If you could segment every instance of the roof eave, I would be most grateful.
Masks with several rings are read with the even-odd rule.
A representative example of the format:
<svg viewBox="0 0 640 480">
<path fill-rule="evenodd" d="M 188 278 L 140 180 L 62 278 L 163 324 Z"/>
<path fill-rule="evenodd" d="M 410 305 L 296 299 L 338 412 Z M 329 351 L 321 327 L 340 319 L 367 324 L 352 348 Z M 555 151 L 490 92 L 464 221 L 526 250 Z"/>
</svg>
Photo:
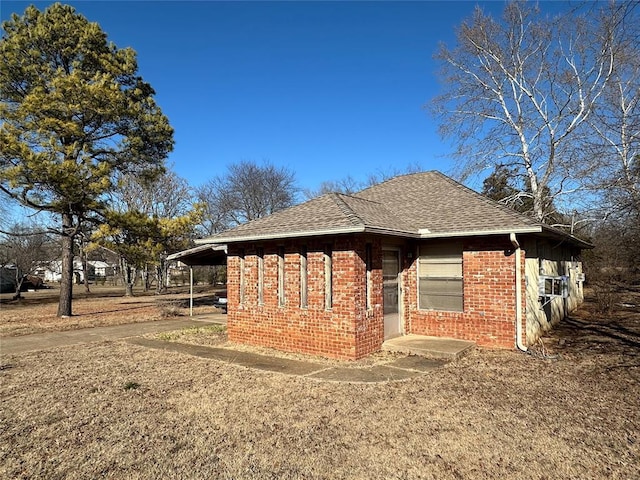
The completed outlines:
<svg viewBox="0 0 640 480">
<path fill-rule="evenodd" d="M 209 250 L 218 251 L 224 251 L 226 254 L 226 245 L 216 243 L 216 244 L 209 243 L 171 254 L 167 256 L 167 260 L 176 260 Z"/>
<path fill-rule="evenodd" d="M 201 244 L 214 243 L 233 243 L 257 241 L 286 239 L 291 238 L 300 238 L 316 236 L 322 236 L 338 234 L 355 233 L 361 233 L 365 231 L 364 225 L 347 227 L 341 227 L 330 229 L 315 230 L 291 232 L 282 232 L 263 234 L 244 235 L 234 236 L 229 236 L 225 237 L 223 233 L 220 236 L 210 237 L 206 239 L 199 239 L 194 242 Z"/>
<path fill-rule="evenodd" d="M 485 230 L 469 230 L 438 232 L 431 232 L 427 229 L 419 229 L 419 238 L 424 239 L 432 238 L 482 236 L 505 235 L 513 233 L 517 234 L 536 233 L 541 233 L 543 230 L 541 226 L 530 226 L 526 227 L 518 227 L 501 229 Z"/>
<path fill-rule="evenodd" d="M 595 247 L 594 245 L 571 234 L 569 234 L 557 228 L 549 226 L 544 226 L 544 232 L 552 234 L 553 236 L 568 240 L 572 243 L 586 249 L 591 249 Z"/>
</svg>

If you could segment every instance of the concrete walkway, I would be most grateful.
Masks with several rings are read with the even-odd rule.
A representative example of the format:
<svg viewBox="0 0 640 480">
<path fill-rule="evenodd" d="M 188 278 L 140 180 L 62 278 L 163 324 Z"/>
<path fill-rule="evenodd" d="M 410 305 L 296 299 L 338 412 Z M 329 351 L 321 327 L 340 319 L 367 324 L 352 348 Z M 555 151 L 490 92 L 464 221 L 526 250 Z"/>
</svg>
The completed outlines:
<svg viewBox="0 0 640 480">
<path fill-rule="evenodd" d="M 389 363 L 371 366 L 361 366 L 345 363 L 345 366 L 334 366 L 312 361 L 288 359 L 269 355 L 264 355 L 227 348 L 208 347 L 160 340 L 141 337 L 146 334 L 226 323 L 226 316 L 219 315 L 215 317 L 178 319 L 103 327 L 95 327 L 68 331 L 44 333 L 13 337 L 0 338 L 0 361 L 4 356 L 27 352 L 89 343 L 93 342 L 125 340 L 134 345 L 217 360 L 260 370 L 298 376 L 326 381 L 366 383 L 403 380 L 416 377 L 445 365 L 452 359 L 433 358 L 411 355 L 400 357 Z"/>
<path fill-rule="evenodd" d="M 116 340 L 148 334 L 194 327 L 201 327 L 220 322 L 209 319 L 202 319 L 196 320 L 192 318 L 185 319 L 176 319 L 100 327 L 93 327 L 74 330 L 42 333 L 11 337 L 0 338 L 0 359 L 5 355 L 14 354 L 72 345 L 83 344 L 99 341 Z"/>
<path fill-rule="evenodd" d="M 290 359 L 224 348 L 203 346 L 145 338 L 130 338 L 126 342 L 140 346 L 217 360 L 260 370 L 310 378 L 327 381 L 359 383 L 367 383 L 404 380 L 418 376 L 424 373 L 441 367 L 448 363 L 446 360 L 414 356 L 401 357 L 387 364 L 363 367 L 355 366 L 328 366 L 324 364 L 311 361 Z"/>
</svg>

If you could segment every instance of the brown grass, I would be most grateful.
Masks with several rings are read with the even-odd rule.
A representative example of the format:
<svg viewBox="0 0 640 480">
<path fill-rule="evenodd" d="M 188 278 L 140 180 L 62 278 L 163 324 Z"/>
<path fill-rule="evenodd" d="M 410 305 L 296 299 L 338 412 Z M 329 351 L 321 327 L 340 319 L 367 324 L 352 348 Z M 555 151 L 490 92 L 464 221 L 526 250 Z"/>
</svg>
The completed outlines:
<svg viewBox="0 0 640 480">
<path fill-rule="evenodd" d="M 135 291 L 135 297 L 123 297 L 123 287 L 113 287 L 93 286 L 91 294 L 84 293 L 84 287 L 76 285 L 74 289 L 73 316 L 69 318 L 60 318 L 56 316 L 59 292 L 58 288 L 23 293 L 24 299 L 17 301 L 10 301 L 11 295 L 1 295 L 0 300 L 0 337 L 13 336 L 54 331 L 152 321 L 189 314 L 189 295 L 186 289 L 172 289 L 167 294 L 156 295 L 152 292 Z M 194 294 L 194 314 L 218 312 L 216 308 L 212 306 L 214 291 L 201 288 Z"/>
<path fill-rule="evenodd" d="M 545 350 L 538 349 L 535 355 L 479 349 L 460 361 L 408 381 L 372 384 L 329 383 L 259 371 L 181 354 L 151 350 L 121 342 L 106 342 L 5 357 L 0 368 L 0 478 L 110 478 L 145 479 L 170 478 L 301 479 L 637 479 L 640 449 L 640 308 L 620 307 L 605 319 L 593 313 L 593 303 L 589 304 L 544 340 Z M 212 332 L 208 341 L 199 329 L 176 333 L 175 341 L 224 342 L 224 333 Z M 629 303 L 640 304 L 640 294 L 629 295 Z"/>
</svg>

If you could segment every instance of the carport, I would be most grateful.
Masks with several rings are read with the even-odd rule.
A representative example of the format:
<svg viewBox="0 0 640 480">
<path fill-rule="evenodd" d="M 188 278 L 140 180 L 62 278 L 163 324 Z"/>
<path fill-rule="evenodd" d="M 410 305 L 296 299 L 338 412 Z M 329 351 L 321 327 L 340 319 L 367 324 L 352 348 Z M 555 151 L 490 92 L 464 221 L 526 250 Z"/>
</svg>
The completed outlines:
<svg viewBox="0 0 640 480">
<path fill-rule="evenodd" d="M 226 265 L 227 259 L 227 246 L 222 244 L 205 244 L 196 247 L 169 255 L 166 260 L 173 261 L 178 261 L 189 266 L 190 290 L 190 316 L 193 316 L 193 266 L 222 266 Z"/>
</svg>

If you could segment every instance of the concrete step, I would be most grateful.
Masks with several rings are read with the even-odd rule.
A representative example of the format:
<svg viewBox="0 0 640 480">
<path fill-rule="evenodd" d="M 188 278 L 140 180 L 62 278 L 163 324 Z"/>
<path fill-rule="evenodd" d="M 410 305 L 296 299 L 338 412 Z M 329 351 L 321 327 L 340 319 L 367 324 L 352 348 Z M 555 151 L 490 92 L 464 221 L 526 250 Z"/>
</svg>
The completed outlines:
<svg viewBox="0 0 640 480">
<path fill-rule="evenodd" d="M 456 339 L 409 334 L 386 340 L 382 346 L 382 350 L 417 355 L 427 357 L 442 358 L 452 360 L 457 359 L 468 353 L 474 349 L 476 345 L 474 342 Z"/>
</svg>

